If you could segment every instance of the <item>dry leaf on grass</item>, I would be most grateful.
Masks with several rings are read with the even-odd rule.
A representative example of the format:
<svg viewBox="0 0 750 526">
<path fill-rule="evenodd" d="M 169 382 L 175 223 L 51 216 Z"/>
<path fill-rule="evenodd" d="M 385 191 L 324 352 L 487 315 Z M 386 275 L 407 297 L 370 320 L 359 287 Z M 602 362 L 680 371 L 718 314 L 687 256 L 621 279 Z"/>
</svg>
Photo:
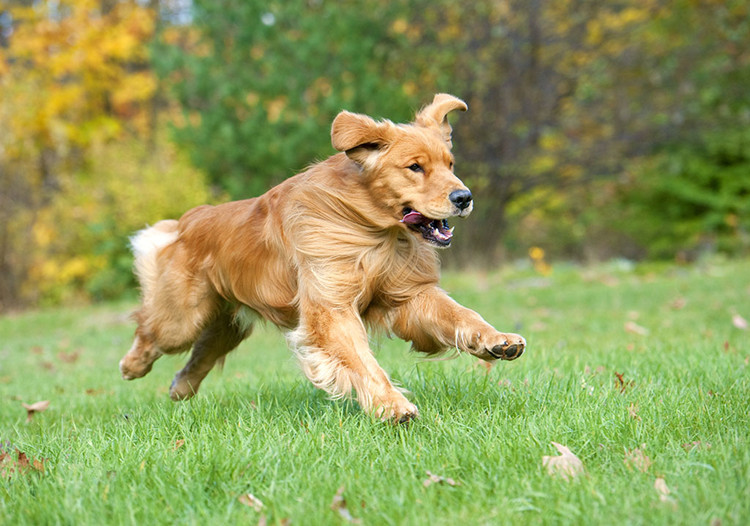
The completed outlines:
<svg viewBox="0 0 750 526">
<path fill-rule="evenodd" d="M 572 453 L 568 447 L 555 442 L 551 442 L 561 454 L 558 456 L 543 456 L 543 464 L 547 469 L 549 476 L 560 475 L 563 479 L 567 481 L 578 476 L 584 472 L 584 468 L 582 462 L 576 455 Z"/>
<path fill-rule="evenodd" d="M 255 511 L 259 512 L 265 507 L 261 500 L 256 497 L 251 493 L 246 493 L 238 497 L 238 500 L 243 504 L 254 509 Z"/>
<path fill-rule="evenodd" d="M 686 451 L 690 451 L 694 449 L 707 449 L 705 450 L 711 449 L 711 444 L 706 442 L 698 441 L 693 441 L 693 442 L 682 444 L 683 449 Z"/>
<path fill-rule="evenodd" d="M 642 472 L 646 472 L 652 464 L 652 462 L 648 456 L 640 448 L 636 448 L 631 451 L 626 451 L 625 454 L 624 462 L 628 469 L 637 469 Z"/>
<path fill-rule="evenodd" d="M 738 314 L 734 314 L 732 317 L 732 322 L 734 326 L 738 329 L 743 330 L 747 330 L 750 325 L 749 325 L 747 320 L 745 320 L 742 316 Z"/>
<path fill-rule="evenodd" d="M 655 480 L 654 487 L 658 494 L 661 502 L 669 504 L 676 509 L 677 505 L 676 500 L 670 496 L 671 490 L 667 486 L 664 478 L 660 477 Z"/>
<path fill-rule="evenodd" d="M 361 520 L 352 516 L 347 507 L 346 501 L 343 495 L 345 487 L 341 486 L 334 497 L 331 504 L 331 509 L 339 514 L 342 519 L 353 524 L 360 524 Z"/>
<path fill-rule="evenodd" d="M 461 484 L 450 478 L 449 478 L 433 474 L 429 471 L 426 471 L 428 478 L 423 481 L 423 486 L 428 487 L 433 484 L 446 484 L 450 486 L 456 486 Z"/>
<path fill-rule="evenodd" d="M 627 321 L 624 326 L 625 330 L 630 333 L 642 336 L 646 336 L 650 333 L 648 329 L 638 324 L 633 321 Z"/>
<path fill-rule="evenodd" d="M 61 351 L 57 353 L 57 358 L 61 361 L 65 363 L 75 363 L 78 359 L 80 355 L 79 351 L 71 351 L 69 352 Z"/>
<path fill-rule="evenodd" d="M 679 310 L 683 309 L 686 305 L 687 303 L 687 299 L 683 297 L 676 297 L 670 304 L 670 308 L 671 308 L 675 310 Z"/>
<path fill-rule="evenodd" d="M 24 474 L 32 470 L 40 473 L 44 473 L 44 463 L 46 459 L 34 459 L 30 462 L 26 454 L 15 448 L 15 460 L 11 453 L 7 453 L 0 448 L 0 478 L 9 478 L 15 473 Z"/>
<path fill-rule="evenodd" d="M 636 420 L 641 421 L 641 417 L 637 414 L 638 412 L 638 405 L 634 403 L 631 403 L 628 408 L 628 413 L 630 417 Z"/>
<path fill-rule="evenodd" d="M 183 439 L 179 439 L 177 440 L 176 440 L 174 445 L 173 450 L 176 450 L 183 446 L 185 444 L 185 440 Z"/>
<path fill-rule="evenodd" d="M 624 375 L 615 371 L 614 374 L 616 377 L 617 382 L 616 383 L 617 388 L 619 389 L 621 393 L 625 392 L 627 388 L 632 387 L 635 383 L 633 380 L 627 381 L 624 379 Z"/>
<path fill-rule="evenodd" d="M 35 413 L 45 411 L 48 407 L 50 403 L 47 399 L 43 401 L 39 401 L 32 404 L 21 403 L 22 405 L 27 411 L 27 422 L 30 422 L 32 420 Z"/>
</svg>

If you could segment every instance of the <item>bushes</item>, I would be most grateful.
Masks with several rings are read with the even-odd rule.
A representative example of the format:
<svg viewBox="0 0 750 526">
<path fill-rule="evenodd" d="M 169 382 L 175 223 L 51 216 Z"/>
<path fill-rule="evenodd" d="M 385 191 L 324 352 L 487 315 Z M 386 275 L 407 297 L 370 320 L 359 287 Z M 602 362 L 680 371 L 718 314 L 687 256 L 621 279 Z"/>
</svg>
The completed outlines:
<svg viewBox="0 0 750 526">
<path fill-rule="evenodd" d="M 645 161 L 632 179 L 622 186 L 622 219 L 616 227 L 638 241 L 650 258 L 667 258 L 676 256 L 680 259 L 691 259 L 702 252 L 720 252 L 732 255 L 747 253 L 750 248 L 750 132 L 745 129 L 727 129 L 706 133 L 697 143 L 674 146 Z"/>
<path fill-rule="evenodd" d="M 211 197 L 203 175 L 188 164 L 168 142 L 162 149 L 150 154 L 143 144 L 135 140 L 99 146 L 88 165 L 66 182 L 47 207 L 41 210 L 33 228 L 33 259 L 28 286 L 41 303 L 54 303 L 82 297 L 101 299 L 118 297 L 127 291 L 136 291 L 131 271 L 132 259 L 128 249 L 128 238 L 135 231 L 164 218 L 178 218 L 189 208 L 209 201 Z"/>
</svg>

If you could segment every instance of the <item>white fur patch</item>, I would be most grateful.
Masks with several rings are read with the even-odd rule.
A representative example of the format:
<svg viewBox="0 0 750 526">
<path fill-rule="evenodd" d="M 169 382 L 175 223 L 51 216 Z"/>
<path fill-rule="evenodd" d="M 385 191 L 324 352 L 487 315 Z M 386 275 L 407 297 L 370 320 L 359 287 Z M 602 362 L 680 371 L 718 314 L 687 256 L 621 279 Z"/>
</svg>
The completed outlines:
<svg viewBox="0 0 750 526">
<path fill-rule="evenodd" d="M 175 220 L 173 225 L 163 223 L 171 223 L 171 221 L 161 221 L 155 225 L 147 228 L 140 231 L 130 238 L 130 242 L 132 250 L 136 258 L 143 257 L 175 241 L 178 236 L 177 225 Z"/>
<path fill-rule="evenodd" d="M 159 273 L 157 261 L 159 250 L 175 241 L 178 237 L 178 222 L 174 220 L 163 220 L 150 227 L 140 231 L 129 240 L 135 257 L 135 271 L 141 286 L 144 298 L 149 297 L 149 291 L 152 290 L 158 279 Z"/>
</svg>

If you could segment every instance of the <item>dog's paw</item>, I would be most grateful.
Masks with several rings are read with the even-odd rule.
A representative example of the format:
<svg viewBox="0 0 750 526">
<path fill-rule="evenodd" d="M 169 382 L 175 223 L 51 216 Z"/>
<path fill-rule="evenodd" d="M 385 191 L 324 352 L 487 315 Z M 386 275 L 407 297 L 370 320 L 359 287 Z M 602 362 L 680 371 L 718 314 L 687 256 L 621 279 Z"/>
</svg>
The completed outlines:
<svg viewBox="0 0 750 526">
<path fill-rule="evenodd" d="M 197 392 L 200 382 L 199 382 L 194 386 L 187 378 L 183 378 L 178 375 L 176 375 L 170 387 L 169 394 L 171 399 L 176 402 L 179 401 L 184 401 L 193 397 Z"/>
<path fill-rule="evenodd" d="M 119 369 L 124 380 L 131 380 L 143 377 L 151 371 L 154 362 L 149 363 L 139 360 L 128 354 L 119 362 Z"/>
<path fill-rule="evenodd" d="M 374 412 L 375 416 L 382 421 L 394 424 L 404 424 L 419 417 L 419 412 L 416 406 L 408 401 L 406 398 L 399 394 L 402 399 L 392 399 L 388 402 L 383 403 L 378 405 Z"/>
<path fill-rule="evenodd" d="M 498 333 L 482 346 L 490 359 L 497 360 L 514 360 L 522 355 L 526 346 L 526 341 L 522 336 L 510 333 Z"/>
</svg>

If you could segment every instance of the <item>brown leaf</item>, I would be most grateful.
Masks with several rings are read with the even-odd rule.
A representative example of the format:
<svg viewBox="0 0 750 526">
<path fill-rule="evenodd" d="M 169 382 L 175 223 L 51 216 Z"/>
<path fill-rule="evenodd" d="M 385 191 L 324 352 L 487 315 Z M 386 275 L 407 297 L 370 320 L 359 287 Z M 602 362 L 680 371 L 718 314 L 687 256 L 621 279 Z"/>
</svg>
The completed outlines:
<svg viewBox="0 0 750 526">
<path fill-rule="evenodd" d="M 687 451 L 691 451 L 693 449 L 706 449 L 706 450 L 711 448 L 711 444 L 706 442 L 698 441 L 693 441 L 693 442 L 682 444 L 683 449 Z"/>
<path fill-rule="evenodd" d="M 352 516 L 347 507 L 345 497 L 344 499 L 343 495 L 345 488 L 346 487 L 342 486 L 338 490 L 332 501 L 331 505 L 331 509 L 339 514 L 342 519 L 350 523 L 355 524 L 360 524 L 362 519 L 355 518 Z"/>
<path fill-rule="evenodd" d="M 670 496 L 671 492 L 667 486 L 664 478 L 660 477 L 655 480 L 654 487 L 658 494 L 661 502 L 669 504 L 674 508 L 676 508 L 677 504 L 674 498 Z"/>
<path fill-rule="evenodd" d="M 24 474 L 30 471 L 35 471 L 44 474 L 44 463 L 46 459 L 34 459 L 30 462 L 25 453 L 15 449 L 15 460 L 10 453 L 3 452 L 0 448 L 0 478 L 9 478 L 15 473 L 20 474 Z"/>
<path fill-rule="evenodd" d="M 738 329 L 743 330 L 747 330 L 749 326 L 748 321 L 744 319 L 741 315 L 735 313 L 732 317 L 732 322 L 734 326 Z"/>
<path fill-rule="evenodd" d="M 174 445 L 173 450 L 177 450 L 178 449 L 184 445 L 185 441 L 184 439 L 179 439 L 177 440 L 176 440 Z"/>
<path fill-rule="evenodd" d="M 614 373 L 616 377 L 617 382 L 616 386 L 621 391 L 619 392 L 624 393 L 628 387 L 632 387 L 634 384 L 633 380 L 625 382 L 624 375 L 615 371 Z"/>
<path fill-rule="evenodd" d="M 687 300 L 683 297 L 677 297 L 670 303 L 670 307 L 675 310 L 679 310 L 683 309 L 686 305 L 687 304 Z"/>
<path fill-rule="evenodd" d="M 57 358 L 61 361 L 67 363 L 75 363 L 78 359 L 80 355 L 79 351 L 75 351 L 67 352 L 61 351 L 57 353 Z"/>
<path fill-rule="evenodd" d="M 630 333 L 642 336 L 646 336 L 650 333 L 648 329 L 638 324 L 633 321 L 629 321 L 624 324 L 625 331 Z"/>
<path fill-rule="evenodd" d="M 264 505 L 261 500 L 256 497 L 251 493 L 246 493 L 238 497 L 238 500 L 243 504 L 254 509 L 256 512 L 260 512 L 264 507 Z"/>
<path fill-rule="evenodd" d="M 631 470 L 634 468 L 642 472 L 647 472 L 652 463 L 652 462 L 648 456 L 640 448 L 636 448 L 631 451 L 626 451 L 624 461 L 625 465 Z"/>
<path fill-rule="evenodd" d="M 579 458 L 575 455 L 565 446 L 555 442 L 551 442 L 561 454 L 558 456 L 543 456 L 543 466 L 545 466 L 550 476 L 560 475 L 563 479 L 567 481 L 578 476 L 584 472 L 584 468 L 582 463 Z"/>
<path fill-rule="evenodd" d="M 638 410 L 638 405 L 634 403 L 631 403 L 628 408 L 628 412 L 630 417 L 636 420 L 641 421 L 641 417 L 637 414 Z"/>
<path fill-rule="evenodd" d="M 446 484 L 452 486 L 461 485 L 451 478 L 449 478 L 433 474 L 429 471 L 426 471 L 428 478 L 423 481 L 423 486 L 428 487 L 433 484 Z"/>
<path fill-rule="evenodd" d="M 47 399 L 43 401 L 39 401 L 32 404 L 21 403 L 22 405 L 27 411 L 27 422 L 30 422 L 32 420 L 35 413 L 45 411 L 48 407 L 50 403 Z"/>
</svg>

